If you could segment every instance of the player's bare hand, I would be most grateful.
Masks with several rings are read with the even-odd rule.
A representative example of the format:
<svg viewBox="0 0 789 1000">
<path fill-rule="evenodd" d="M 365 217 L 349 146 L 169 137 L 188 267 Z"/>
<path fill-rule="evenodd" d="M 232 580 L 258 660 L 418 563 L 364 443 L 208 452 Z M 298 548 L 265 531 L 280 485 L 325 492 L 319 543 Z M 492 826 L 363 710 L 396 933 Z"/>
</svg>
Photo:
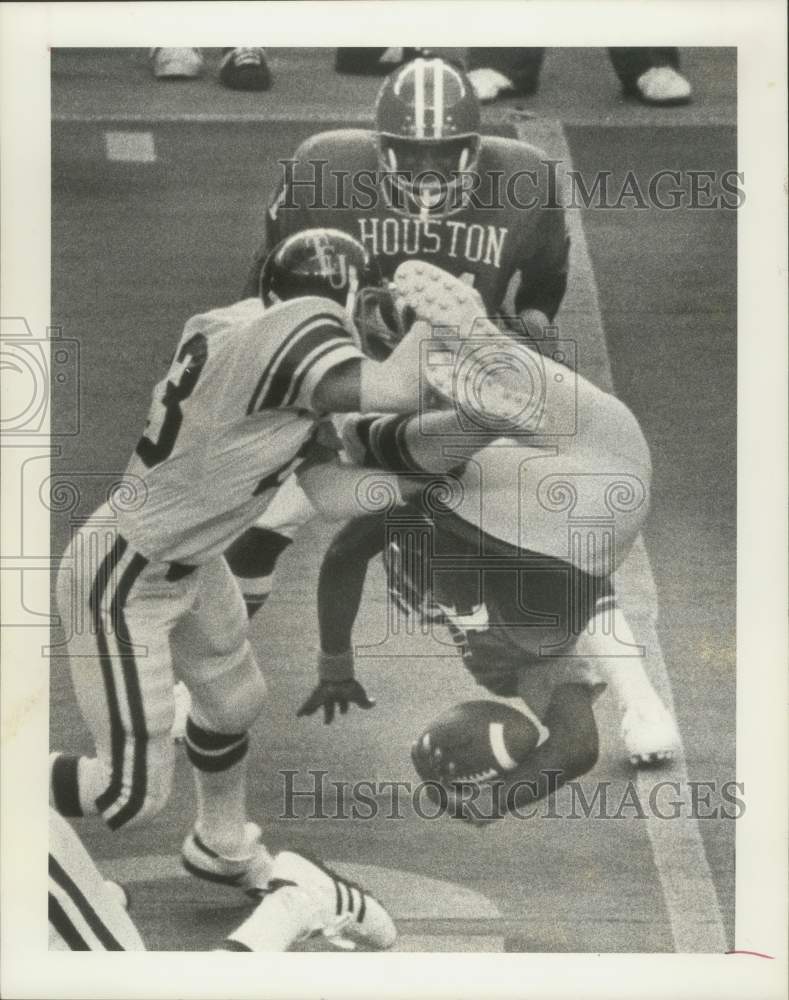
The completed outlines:
<svg viewBox="0 0 789 1000">
<path fill-rule="evenodd" d="M 369 698 L 363 686 L 355 678 L 341 681 L 321 681 L 297 711 L 297 717 L 310 716 L 323 706 L 324 724 L 331 724 L 335 716 L 335 710 L 338 708 L 341 715 L 346 714 L 350 704 L 354 704 L 363 709 L 369 709 L 375 706 L 375 700 Z"/>
</svg>

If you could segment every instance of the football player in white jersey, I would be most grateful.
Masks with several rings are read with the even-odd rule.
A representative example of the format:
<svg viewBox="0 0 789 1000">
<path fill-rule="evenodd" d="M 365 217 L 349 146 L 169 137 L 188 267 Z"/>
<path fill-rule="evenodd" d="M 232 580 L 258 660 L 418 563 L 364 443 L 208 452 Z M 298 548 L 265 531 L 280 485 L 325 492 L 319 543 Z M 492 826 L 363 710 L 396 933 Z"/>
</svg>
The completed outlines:
<svg viewBox="0 0 789 1000">
<path fill-rule="evenodd" d="M 198 818 L 183 847 L 183 864 L 195 875 L 253 891 L 266 887 L 272 865 L 257 825 L 248 821 L 245 798 L 248 731 L 262 709 L 266 687 L 247 639 L 247 616 L 241 595 L 222 555 L 229 543 L 260 516 L 282 482 L 295 470 L 326 457 L 339 442 L 323 416 L 344 411 L 412 411 L 418 406 L 418 340 L 409 333 L 384 363 L 367 359 L 351 317 L 357 293 L 375 281 L 365 249 L 354 238 L 333 230 L 311 230 L 289 237 L 272 252 L 261 271 L 261 295 L 188 320 L 166 376 L 155 388 L 148 421 L 123 483 L 140 501 L 116 510 L 111 497 L 73 536 L 58 573 L 57 598 L 63 621 L 71 624 L 69 655 L 75 696 L 95 742 L 95 755 L 53 754 L 50 767 L 52 804 L 65 817 L 100 814 L 112 830 L 148 820 L 167 803 L 173 774 L 174 677 L 178 674 L 192 694 L 185 742 L 197 785 Z"/>
</svg>

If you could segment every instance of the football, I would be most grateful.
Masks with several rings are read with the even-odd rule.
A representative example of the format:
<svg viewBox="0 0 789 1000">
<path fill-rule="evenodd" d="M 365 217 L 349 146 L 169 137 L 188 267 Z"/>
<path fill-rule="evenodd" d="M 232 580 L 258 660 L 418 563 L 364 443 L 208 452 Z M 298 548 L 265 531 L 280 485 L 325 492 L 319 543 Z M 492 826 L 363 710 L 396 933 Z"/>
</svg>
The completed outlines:
<svg viewBox="0 0 789 1000">
<path fill-rule="evenodd" d="M 539 745 L 541 732 L 531 719 L 506 703 L 480 700 L 462 703 L 443 713 L 413 742 L 412 759 L 417 772 L 423 780 L 440 781 L 445 784 L 466 783 L 482 783 L 505 775 L 516 768 Z"/>
</svg>

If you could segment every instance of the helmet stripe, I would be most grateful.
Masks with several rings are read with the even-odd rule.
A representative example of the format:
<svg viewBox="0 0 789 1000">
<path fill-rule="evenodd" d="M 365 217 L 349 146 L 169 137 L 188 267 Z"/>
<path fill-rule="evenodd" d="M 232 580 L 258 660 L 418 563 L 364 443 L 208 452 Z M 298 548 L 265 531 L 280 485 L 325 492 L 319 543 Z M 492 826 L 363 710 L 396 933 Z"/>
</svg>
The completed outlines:
<svg viewBox="0 0 789 1000">
<path fill-rule="evenodd" d="M 423 59 L 417 59 L 414 64 L 414 72 L 415 76 L 414 83 L 415 111 L 415 132 L 416 138 L 424 138 L 425 112 L 425 80 L 424 76 L 425 62 Z"/>
<path fill-rule="evenodd" d="M 433 118 L 435 138 L 442 138 L 443 131 L 444 109 L 444 78 L 443 65 L 440 60 L 436 59 L 433 61 L 434 81 L 434 114 Z"/>
</svg>

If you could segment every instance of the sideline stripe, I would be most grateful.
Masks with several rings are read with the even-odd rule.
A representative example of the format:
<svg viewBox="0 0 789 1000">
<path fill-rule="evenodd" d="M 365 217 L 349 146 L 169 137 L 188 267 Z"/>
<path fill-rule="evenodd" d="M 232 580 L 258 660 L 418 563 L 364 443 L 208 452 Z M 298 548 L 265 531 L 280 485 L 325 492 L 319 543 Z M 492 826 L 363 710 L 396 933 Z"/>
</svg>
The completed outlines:
<svg viewBox="0 0 789 1000">
<path fill-rule="evenodd" d="M 674 780 L 681 784 L 682 817 L 667 823 L 652 815 L 642 821 L 646 826 L 677 952 L 724 953 L 728 948 L 719 904 L 697 821 L 692 816 L 684 749 L 681 745 L 679 754 L 672 767 L 656 774 L 640 769 L 635 780 L 638 794 L 642 801 L 648 801 L 651 790 L 659 781 Z M 591 347 L 590 366 L 583 370 L 604 385 L 611 385 L 611 372 L 600 309 L 597 285 L 579 211 L 573 210 L 567 213 L 571 242 L 570 278 L 567 296 L 560 314 L 563 336 L 572 336 L 576 330 Z M 649 559 L 640 537 L 620 571 L 623 602 L 637 640 L 647 651 L 646 668 L 652 682 L 670 710 L 674 713 L 674 699 L 657 634 L 657 595 Z M 542 147 L 552 156 L 561 159 L 560 172 L 572 169 L 569 147 L 560 122 L 515 120 L 514 124 L 523 140 Z"/>
</svg>

